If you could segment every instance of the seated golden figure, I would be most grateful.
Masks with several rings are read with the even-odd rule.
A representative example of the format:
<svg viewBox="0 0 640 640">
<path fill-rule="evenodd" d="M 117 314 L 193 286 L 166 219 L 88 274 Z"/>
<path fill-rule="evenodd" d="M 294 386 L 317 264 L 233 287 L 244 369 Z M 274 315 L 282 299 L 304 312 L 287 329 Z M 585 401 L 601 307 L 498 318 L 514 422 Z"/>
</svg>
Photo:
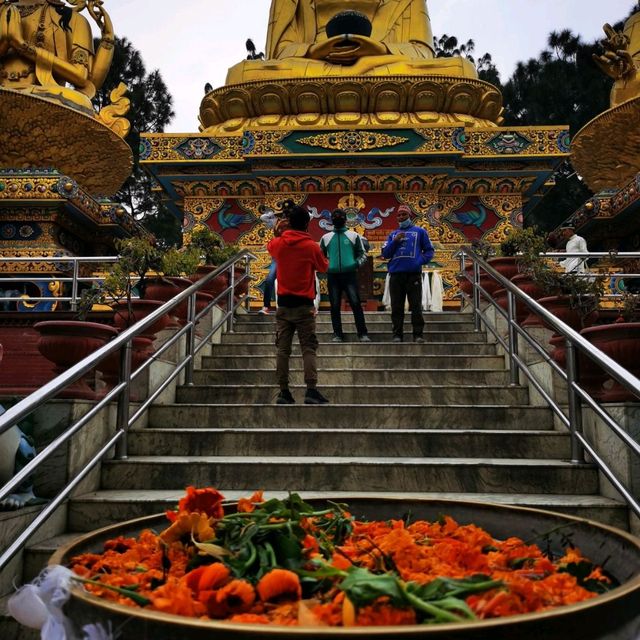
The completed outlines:
<svg viewBox="0 0 640 640">
<path fill-rule="evenodd" d="M 272 0 L 265 61 L 249 60 L 239 63 L 230 69 L 227 78 L 227 85 L 238 84 L 245 82 L 281 79 L 338 76 L 438 75 L 468 78 L 478 78 L 474 65 L 462 58 L 434 58 L 433 37 L 425 0 Z M 345 10 L 355 10 L 365 15 L 371 23 L 371 35 L 345 34 L 327 36 L 327 26 L 333 17 Z"/>
<path fill-rule="evenodd" d="M 19 0 L 12 2 L 0 0 L 0 87 L 30 93 L 93 114 L 90 100 L 103 84 L 112 61 L 114 42 L 113 26 L 109 17 L 102 7 L 102 0 L 70 0 L 71 7 L 61 0 Z M 88 6 L 91 14 L 101 29 L 102 36 L 97 52 L 94 50 L 93 37 L 89 21 L 79 12 Z"/>
</svg>

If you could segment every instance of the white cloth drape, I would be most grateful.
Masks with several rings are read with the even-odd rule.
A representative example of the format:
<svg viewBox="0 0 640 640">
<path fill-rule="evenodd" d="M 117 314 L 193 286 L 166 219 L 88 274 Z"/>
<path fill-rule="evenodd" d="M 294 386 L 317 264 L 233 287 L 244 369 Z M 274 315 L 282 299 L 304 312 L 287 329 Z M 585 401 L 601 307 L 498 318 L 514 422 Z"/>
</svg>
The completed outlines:
<svg viewBox="0 0 640 640">
<path fill-rule="evenodd" d="M 438 312 L 442 312 L 443 308 L 443 282 L 439 271 L 425 272 L 423 275 L 422 300 L 422 307 L 423 311 Z M 390 291 L 389 289 L 390 277 L 388 273 L 385 279 L 384 293 L 382 298 L 382 302 L 386 310 L 391 310 L 391 304 Z M 405 309 L 408 309 L 408 303 L 405 303 Z"/>
<path fill-rule="evenodd" d="M 431 304 L 431 290 L 429 274 L 428 272 L 423 273 L 422 286 L 422 298 L 421 305 L 423 311 L 429 311 Z"/>
<path fill-rule="evenodd" d="M 443 312 L 443 296 L 444 294 L 442 277 L 439 271 L 432 272 L 431 291 L 431 295 L 429 307 L 429 311 L 434 312 Z"/>
</svg>

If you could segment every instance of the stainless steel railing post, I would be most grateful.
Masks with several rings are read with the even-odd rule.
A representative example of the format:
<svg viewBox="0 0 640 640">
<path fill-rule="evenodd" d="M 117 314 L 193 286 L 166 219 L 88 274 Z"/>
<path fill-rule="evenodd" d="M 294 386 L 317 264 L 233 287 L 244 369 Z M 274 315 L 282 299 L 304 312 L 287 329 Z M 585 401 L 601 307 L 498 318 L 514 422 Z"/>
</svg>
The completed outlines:
<svg viewBox="0 0 640 640">
<path fill-rule="evenodd" d="M 126 384 L 119 396 L 117 408 L 117 420 L 116 429 L 121 430 L 123 434 L 116 444 L 115 457 L 118 460 L 125 460 L 128 456 L 128 444 L 127 440 L 128 436 L 130 408 L 130 389 L 131 381 L 132 351 L 132 340 L 128 340 L 122 348 L 120 352 L 120 359 L 119 382 Z"/>
<path fill-rule="evenodd" d="M 514 293 L 508 290 L 508 340 L 509 350 L 510 372 L 510 386 L 517 386 L 519 383 L 519 368 L 516 359 L 518 355 L 518 334 L 515 327 L 516 319 L 516 302 Z"/>
<path fill-rule="evenodd" d="M 473 264 L 473 303 L 474 325 L 475 332 L 479 332 L 481 329 L 480 306 L 480 292 L 479 288 L 480 276 L 480 268 L 478 262 L 474 261 Z"/>
<path fill-rule="evenodd" d="M 78 288 L 79 266 L 79 262 L 77 259 L 73 261 L 73 277 L 71 297 L 72 298 L 70 306 L 72 311 L 77 311 L 78 295 Z"/>
<path fill-rule="evenodd" d="M 187 361 L 185 369 L 185 385 L 193 385 L 195 350 L 195 335 L 196 329 L 195 325 L 196 309 L 196 293 L 195 293 L 188 297 L 188 312 L 187 314 L 188 330 L 186 338 L 186 359 Z"/>
<path fill-rule="evenodd" d="M 245 256 L 244 261 L 245 259 L 245 273 L 248 279 L 247 282 L 248 283 L 247 290 L 248 291 L 251 284 L 251 262 L 248 256 Z M 247 295 L 244 301 L 245 310 L 248 312 L 250 311 L 250 303 L 251 299 L 250 295 Z"/>
<path fill-rule="evenodd" d="M 582 435 L 583 428 L 582 419 L 582 399 L 573 387 L 578 381 L 579 373 L 575 346 L 569 337 L 565 342 L 566 348 L 566 369 L 567 377 L 568 405 L 571 439 L 571 458 L 573 463 L 577 464 L 585 462 L 584 450 L 577 436 Z"/>
<path fill-rule="evenodd" d="M 235 276 L 235 261 L 230 267 L 229 275 L 230 288 L 228 292 L 227 305 L 227 313 L 229 314 L 227 320 L 227 332 L 233 333 L 233 320 L 234 312 L 233 314 L 234 302 Z"/>
</svg>

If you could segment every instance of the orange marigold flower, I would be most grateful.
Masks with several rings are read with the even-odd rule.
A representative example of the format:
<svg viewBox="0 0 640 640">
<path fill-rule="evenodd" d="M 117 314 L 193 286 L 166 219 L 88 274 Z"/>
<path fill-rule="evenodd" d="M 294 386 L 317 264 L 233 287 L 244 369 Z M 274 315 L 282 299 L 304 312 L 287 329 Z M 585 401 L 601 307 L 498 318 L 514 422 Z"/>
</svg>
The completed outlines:
<svg viewBox="0 0 640 640">
<path fill-rule="evenodd" d="M 343 555 L 338 553 L 334 553 L 331 560 L 331 565 L 337 569 L 342 570 L 346 570 L 353 565 L 350 560 Z"/>
<path fill-rule="evenodd" d="M 416 624 L 416 615 L 414 609 L 403 609 L 394 607 L 383 599 L 375 602 L 371 605 L 360 608 L 357 613 L 356 620 L 356 626 L 384 626 L 407 625 L 412 625 Z"/>
<path fill-rule="evenodd" d="M 265 614 L 246 613 L 236 614 L 230 617 L 228 621 L 236 623 L 255 624 L 270 624 L 270 619 Z"/>
<path fill-rule="evenodd" d="M 215 489 L 211 488 L 197 489 L 190 485 L 186 490 L 186 496 L 179 501 L 178 507 L 178 511 L 186 511 L 192 513 L 196 512 L 205 514 L 209 517 L 219 519 L 224 516 L 224 511 L 222 503 L 224 496 Z"/>
<path fill-rule="evenodd" d="M 185 575 L 184 579 L 187 586 L 191 589 L 193 593 L 197 594 L 201 591 L 218 589 L 226 583 L 230 576 L 230 570 L 222 563 L 217 562 L 210 565 L 202 566 L 197 568 Z"/>
<path fill-rule="evenodd" d="M 209 616 L 213 618 L 220 619 L 225 618 L 233 614 L 247 613 L 251 608 L 255 600 L 256 595 L 253 586 L 244 580 L 235 579 L 216 591 L 204 591 L 200 593 L 201 599 L 206 606 Z"/>
<path fill-rule="evenodd" d="M 274 569 L 260 579 L 257 586 L 257 591 L 259 596 L 262 601 L 269 602 L 284 600 L 299 600 L 301 597 L 301 586 L 299 578 L 296 574 L 288 570 L 282 569 Z"/>
<path fill-rule="evenodd" d="M 167 544 L 171 544 L 178 541 L 185 536 L 189 536 L 193 533 L 194 538 L 200 542 L 213 539 L 215 537 L 215 533 L 211 525 L 212 521 L 210 517 L 204 513 L 196 512 L 192 513 L 181 511 L 177 515 L 175 520 L 170 527 L 160 534 L 161 540 Z"/>
<path fill-rule="evenodd" d="M 237 508 L 237 512 L 242 513 L 251 513 L 256 509 L 255 505 L 264 502 L 263 491 L 260 490 L 253 493 L 253 495 L 249 498 L 240 498 L 238 502 Z"/>
<path fill-rule="evenodd" d="M 182 582 L 175 579 L 171 579 L 164 585 L 163 585 L 150 594 L 153 609 L 166 613 L 192 617 L 200 617 L 206 613 L 205 607 L 199 602 L 193 598 L 191 590 Z"/>
</svg>

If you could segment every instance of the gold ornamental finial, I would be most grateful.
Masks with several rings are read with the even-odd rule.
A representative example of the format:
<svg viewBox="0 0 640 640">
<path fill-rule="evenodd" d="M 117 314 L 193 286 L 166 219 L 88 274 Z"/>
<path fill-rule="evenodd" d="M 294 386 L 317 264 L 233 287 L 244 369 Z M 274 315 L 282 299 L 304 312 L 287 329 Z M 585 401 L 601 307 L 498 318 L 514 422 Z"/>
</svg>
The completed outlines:
<svg viewBox="0 0 640 640">
<path fill-rule="evenodd" d="M 0 87 L 29 93 L 70 106 L 79 110 L 93 113 L 90 101 L 104 82 L 113 59 L 115 37 L 112 22 L 103 5 L 103 0 L 71 0 L 67 3 L 60 0 L 0 0 Z M 86 9 L 101 31 L 101 37 L 96 50 L 89 20 L 80 13 Z"/>
</svg>

